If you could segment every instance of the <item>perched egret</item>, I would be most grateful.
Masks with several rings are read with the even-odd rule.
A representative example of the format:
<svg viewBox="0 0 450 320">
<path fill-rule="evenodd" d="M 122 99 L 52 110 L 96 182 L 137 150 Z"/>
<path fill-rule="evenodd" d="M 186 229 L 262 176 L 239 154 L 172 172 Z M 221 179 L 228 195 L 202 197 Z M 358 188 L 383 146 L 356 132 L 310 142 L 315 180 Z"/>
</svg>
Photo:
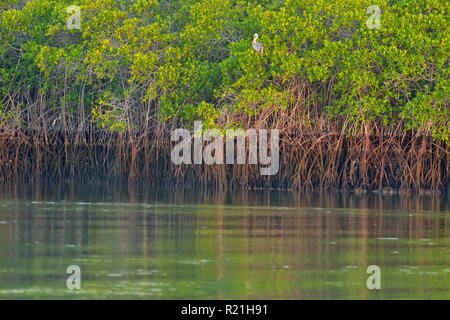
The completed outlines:
<svg viewBox="0 0 450 320">
<path fill-rule="evenodd" d="M 263 45 L 260 43 L 255 41 L 258 39 L 258 34 L 254 34 L 252 45 L 253 49 L 259 53 L 263 54 Z"/>
</svg>

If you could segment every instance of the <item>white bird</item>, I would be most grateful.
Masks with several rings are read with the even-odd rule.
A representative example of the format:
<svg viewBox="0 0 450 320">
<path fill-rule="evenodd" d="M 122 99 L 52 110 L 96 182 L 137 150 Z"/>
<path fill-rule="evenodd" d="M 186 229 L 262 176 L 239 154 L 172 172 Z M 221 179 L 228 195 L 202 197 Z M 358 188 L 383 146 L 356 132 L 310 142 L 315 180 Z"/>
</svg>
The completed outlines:
<svg viewBox="0 0 450 320">
<path fill-rule="evenodd" d="M 259 53 L 263 54 L 263 45 L 260 43 L 255 41 L 258 39 L 258 34 L 254 34 L 252 45 L 253 49 Z"/>
</svg>

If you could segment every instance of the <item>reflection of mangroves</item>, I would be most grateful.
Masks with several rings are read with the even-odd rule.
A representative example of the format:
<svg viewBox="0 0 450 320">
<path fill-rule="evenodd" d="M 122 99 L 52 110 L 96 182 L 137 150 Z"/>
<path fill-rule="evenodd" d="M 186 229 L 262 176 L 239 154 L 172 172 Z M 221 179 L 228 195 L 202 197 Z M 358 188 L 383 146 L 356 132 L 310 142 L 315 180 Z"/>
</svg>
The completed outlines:
<svg viewBox="0 0 450 320">
<path fill-rule="evenodd" d="M 424 193 L 449 190 L 449 130 L 447 28 L 448 5 L 446 0 L 431 0 L 424 3 L 411 0 L 375 5 L 329 0 L 284 2 L 261 1 L 255 6 L 253 2 L 208 0 L 188 2 L 173 0 L 170 6 L 164 2 L 146 1 L 134 2 L 83 0 L 74 7 L 66 1 L 46 0 L 41 1 L 5 0 L 0 5 L 0 180 L 11 182 L 42 179 L 112 179 L 174 184 L 198 184 L 222 188 L 230 185 L 242 188 L 355 189 L 358 194 L 376 190 L 382 193 L 392 193 L 394 189 L 415 190 Z M 280 129 L 280 163 L 278 175 L 261 177 L 253 165 L 176 167 L 170 161 L 169 135 L 175 128 L 190 127 L 195 120 L 203 121 L 206 129 Z M 251 47 L 254 33 L 264 47 L 263 55 Z"/>
<path fill-rule="evenodd" d="M 26 238 L 28 242 L 67 241 L 65 235 L 68 231 L 72 243 L 88 243 L 96 238 L 97 234 L 86 232 L 73 232 L 73 229 L 59 227 L 68 221 L 79 229 L 94 228 L 90 225 L 89 214 L 103 214 L 108 211 L 108 216 L 94 221 L 102 225 L 120 226 L 120 236 L 127 240 L 132 239 L 129 250 L 142 250 L 145 246 L 136 249 L 134 237 L 152 247 L 157 237 L 193 240 L 196 234 L 213 230 L 222 237 L 206 238 L 221 242 L 223 237 L 245 236 L 249 238 L 297 238 L 288 246 L 280 246 L 276 250 L 300 252 L 303 246 L 313 246 L 316 242 L 308 242 L 313 238 L 335 240 L 345 235 L 351 235 L 356 239 L 387 239 L 394 238 L 419 241 L 426 239 L 445 242 L 450 236 L 450 223 L 448 215 L 439 213 L 448 212 L 449 204 L 445 197 L 391 196 L 381 197 L 377 195 L 358 196 L 351 194 L 243 191 L 239 192 L 213 192 L 200 193 L 190 190 L 178 190 L 174 192 L 142 188 L 129 188 L 122 185 L 100 188 L 94 185 L 36 185 L 31 186 L 0 186 L 0 201 L 5 203 L 0 212 L 10 219 L 17 219 L 17 226 L 6 224 L 1 235 L 3 240 Z M 38 216 L 43 212 L 52 212 L 44 218 L 50 223 L 43 223 Z M 233 226 L 232 233 L 224 233 L 224 226 Z M 15 199 L 23 199 L 32 206 L 21 204 Z M 317 254 L 328 248 L 317 245 Z M 256 247 L 251 250 L 264 252 L 267 248 Z M 352 245 L 360 247 L 365 244 L 355 241 Z M 127 243 L 113 236 L 112 241 Z M 55 233 L 53 238 L 46 237 L 50 231 Z M 53 201 L 56 195 L 60 196 L 61 201 Z M 220 246 L 232 244 L 224 242 Z M 137 254 L 143 251 L 132 251 Z M 31 209 L 23 211 L 24 207 Z M 400 214 L 386 214 L 394 212 Z"/>
<path fill-rule="evenodd" d="M 20 186 L 0 186 L 0 220 L 8 222 L 0 225 L 0 254 L 5 284 L 0 290 L 0 296 L 12 295 L 7 289 L 23 282 L 59 287 L 62 283 L 53 281 L 52 275 L 65 268 L 73 259 L 83 264 L 86 278 L 87 295 L 116 294 L 125 288 L 150 297 L 169 298 L 175 293 L 178 298 L 201 297 L 205 294 L 203 288 L 210 288 L 209 297 L 220 298 L 315 298 L 370 297 L 365 286 L 367 266 L 376 262 L 381 264 L 384 296 L 419 297 L 432 293 L 438 298 L 446 298 L 449 279 L 445 273 L 449 255 L 449 203 L 442 197 L 386 197 L 375 195 L 281 192 L 194 192 L 181 189 L 176 192 L 134 189 L 121 185 L 92 186 L 47 184 L 39 188 Z M 33 290 L 29 295 L 64 297 L 68 293 L 51 290 Z M 162 285 L 160 290 L 154 292 L 138 284 L 145 282 Z M 122 274 L 121 279 L 111 279 L 108 274 Z M 116 281 L 122 281 L 123 287 L 117 288 Z M 186 282 L 201 284 L 185 286 Z M 167 287 L 176 287 L 174 292 Z M 20 291 L 12 293 L 17 297 Z"/>
</svg>

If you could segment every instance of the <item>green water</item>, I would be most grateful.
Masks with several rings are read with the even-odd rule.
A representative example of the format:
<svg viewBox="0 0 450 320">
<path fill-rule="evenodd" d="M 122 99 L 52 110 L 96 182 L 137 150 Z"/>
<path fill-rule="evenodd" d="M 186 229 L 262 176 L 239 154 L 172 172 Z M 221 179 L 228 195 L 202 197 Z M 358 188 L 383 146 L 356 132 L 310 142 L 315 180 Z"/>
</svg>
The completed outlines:
<svg viewBox="0 0 450 320">
<path fill-rule="evenodd" d="M 243 192 L 229 193 L 140 190 L 116 187 L 88 186 L 36 186 L 32 187 L 0 188 L 0 299 L 314 299 L 450 299 L 450 200 L 442 198 L 428 197 L 333 194 L 302 194 L 286 192 Z M 81 290 L 69 290 L 66 286 L 66 267 L 77 264 L 81 270 Z M 368 265 L 378 265 L 381 271 L 381 289 L 369 290 L 366 285 Z"/>
</svg>

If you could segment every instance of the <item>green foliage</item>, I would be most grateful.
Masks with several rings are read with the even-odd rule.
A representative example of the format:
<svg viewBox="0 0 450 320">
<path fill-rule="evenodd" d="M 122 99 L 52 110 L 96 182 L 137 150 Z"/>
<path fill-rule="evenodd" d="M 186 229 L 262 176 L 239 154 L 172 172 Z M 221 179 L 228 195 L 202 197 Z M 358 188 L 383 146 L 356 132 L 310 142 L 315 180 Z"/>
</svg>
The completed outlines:
<svg viewBox="0 0 450 320">
<path fill-rule="evenodd" d="M 319 110 L 331 117 L 346 116 L 356 124 L 380 119 L 386 124 L 404 121 L 406 129 L 424 130 L 449 143 L 449 40 L 448 3 L 444 0 L 381 0 L 376 3 L 368 0 L 296 0 L 276 1 L 210 0 L 167 1 L 147 0 L 124 1 L 112 0 L 54 0 L 16 1 L 8 0 L 0 5 L 0 98 L 4 103 L 12 93 L 30 92 L 31 96 L 41 93 L 50 101 L 57 101 L 60 95 L 79 95 L 80 88 L 87 90 L 82 99 L 92 98 L 83 102 L 94 120 L 114 130 L 125 131 L 132 120 L 130 106 L 138 113 L 140 104 L 151 103 L 156 105 L 160 120 L 167 121 L 177 118 L 187 122 L 199 119 L 213 127 L 222 116 L 229 113 L 256 115 L 267 107 L 290 108 L 292 104 L 290 84 L 305 81 L 311 86 L 329 85 L 331 101 L 327 101 L 325 109 Z M 82 17 L 80 30 L 66 28 L 67 6 L 80 5 Z M 370 15 L 365 10 L 375 3 L 382 10 L 381 29 L 369 29 L 365 24 Z M 257 32 L 264 47 L 264 54 L 259 54 L 251 49 L 252 35 Z M 49 103 L 50 107 L 57 108 L 57 103 Z M 68 98 L 66 104 L 77 103 Z M 109 101 L 105 101 L 106 96 L 114 97 Z"/>
</svg>

